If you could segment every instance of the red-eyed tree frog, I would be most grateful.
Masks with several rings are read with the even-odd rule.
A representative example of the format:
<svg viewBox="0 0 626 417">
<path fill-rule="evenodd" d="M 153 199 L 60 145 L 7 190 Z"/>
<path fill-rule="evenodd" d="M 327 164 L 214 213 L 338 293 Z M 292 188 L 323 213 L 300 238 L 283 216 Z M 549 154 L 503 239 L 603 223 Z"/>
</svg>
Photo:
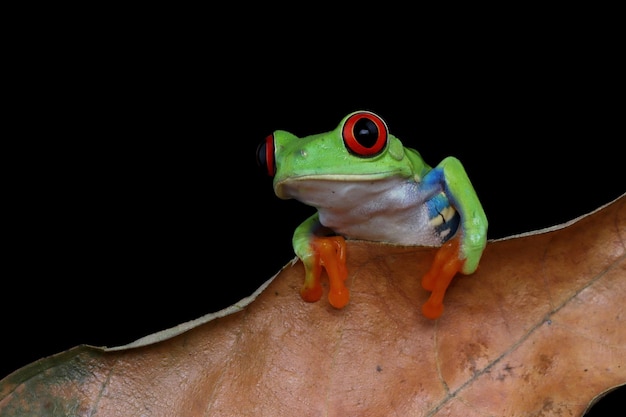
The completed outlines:
<svg viewBox="0 0 626 417">
<path fill-rule="evenodd" d="M 426 318 L 435 319 L 442 315 L 444 294 L 456 273 L 471 274 L 476 270 L 486 244 L 488 222 L 482 206 L 463 166 L 456 157 L 448 157 L 432 169 L 416 150 L 406 147 L 390 133 L 384 120 L 373 112 L 357 111 L 346 116 L 333 131 L 301 138 L 282 130 L 277 130 L 266 138 L 257 149 L 258 162 L 272 178 L 275 194 L 282 199 L 292 198 L 315 208 L 316 212 L 295 229 L 292 242 L 294 251 L 305 267 L 305 278 L 300 293 L 304 301 L 313 302 L 320 300 L 323 292 L 320 277 L 323 266 L 330 281 L 328 299 L 334 308 L 343 308 L 349 301 L 349 291 L 344 282 L 347 277 L 345 239 L 355 239 L 403 245 L 439 246 L 432 265 L 422 278 L 422 287 L 431 293 L 421 311 Z"/>
</svg>

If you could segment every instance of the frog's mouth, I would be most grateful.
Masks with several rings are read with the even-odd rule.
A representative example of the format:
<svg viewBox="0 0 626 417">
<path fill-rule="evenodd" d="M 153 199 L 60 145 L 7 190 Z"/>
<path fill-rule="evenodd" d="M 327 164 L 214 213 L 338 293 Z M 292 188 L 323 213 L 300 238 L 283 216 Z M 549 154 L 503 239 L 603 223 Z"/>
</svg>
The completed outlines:
<svg viewBox="0 0 626 417">
<path fill-rule="evenodd" d="M 350 175 L 310 175 L 290 178 L 276 183 L 274 188 L 277 196 L 282 199 L 295 199 L 314 207 L 343 206 L 353 206 L 365 201 L 369 201 L 389 192 L 396 188 L 399 182 L 406 181 L 397 176 L 393 176 L 390 172 L 381 172 L 376 174 Z"/>
</svg>

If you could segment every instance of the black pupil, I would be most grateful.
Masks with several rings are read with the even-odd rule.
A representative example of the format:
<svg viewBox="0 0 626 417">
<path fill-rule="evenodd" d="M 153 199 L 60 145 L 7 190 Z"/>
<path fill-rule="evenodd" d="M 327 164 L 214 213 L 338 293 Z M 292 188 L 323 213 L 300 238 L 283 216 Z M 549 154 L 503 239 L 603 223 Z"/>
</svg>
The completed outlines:
<svg viewBox="0 0 626 417">
<path fill-rule="evenodd" d="M 375 145 L 377 141 L 378 137 L 378 128 L 374 122 L 366 118 L 362 118 L 355 123 L 353 131 L 355 139 L 364 147 L 369 148 Z"/>
</svg>

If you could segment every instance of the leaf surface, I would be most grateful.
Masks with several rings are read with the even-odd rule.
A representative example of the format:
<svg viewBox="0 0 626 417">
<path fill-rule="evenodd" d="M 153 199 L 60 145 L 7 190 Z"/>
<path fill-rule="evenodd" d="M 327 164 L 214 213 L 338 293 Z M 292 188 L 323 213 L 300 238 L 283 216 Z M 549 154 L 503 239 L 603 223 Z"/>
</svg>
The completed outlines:
<svg viewBox="0 0 626 417">
<path fill-rule="evenodd" d="M 342 310 L 333 309 L 325 298 L 315 303 L 304 303 L 298 295 L 304 272 L 300 261 L 286 265 L 247 305 L 236 306 L 196 325 L 183 326 L 126 347 L 115 349 L 81 346 L 32 363 L 0 381 L 0 413 L 3 417 L 28 415 L 177 416 L 512 416 L 582 416 L 592 400 L 606 390 L 626 383 L 626 250 L 626 196 L 621 197 L 608 205 L 563 227 L 489 242 L 476 274 L 456 277 L 446 294 L 444 314 L 435 322 L 422 317 L 419 309 L 428 296 L 419 283 L 434 256 L 435 249 L 349 241 L 348 248 L 350 303 Z"/>
</svg>

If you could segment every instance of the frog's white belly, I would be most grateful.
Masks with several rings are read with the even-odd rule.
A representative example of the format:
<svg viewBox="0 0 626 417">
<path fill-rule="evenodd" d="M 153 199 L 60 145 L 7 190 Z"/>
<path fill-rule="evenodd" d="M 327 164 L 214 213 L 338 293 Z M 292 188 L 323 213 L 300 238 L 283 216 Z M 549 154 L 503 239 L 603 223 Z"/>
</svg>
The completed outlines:
<svg viewBox="0 0 626 417">
<path fill-rule="evenodd" d="M 390 178 L 382 180 L 362 181 L 341 181 L 319 180 L 293 181 L 283 185 L 283 191 L 289 196 L 318 209 L 321 224 L 348 238 L 385 242 L 406 245 L 440 246 L 444 238 L 434 228 L 426 202 L 433 195 L 425 195 L 420 189 L 418 183 L 410 179 Z"/>
</svg>

